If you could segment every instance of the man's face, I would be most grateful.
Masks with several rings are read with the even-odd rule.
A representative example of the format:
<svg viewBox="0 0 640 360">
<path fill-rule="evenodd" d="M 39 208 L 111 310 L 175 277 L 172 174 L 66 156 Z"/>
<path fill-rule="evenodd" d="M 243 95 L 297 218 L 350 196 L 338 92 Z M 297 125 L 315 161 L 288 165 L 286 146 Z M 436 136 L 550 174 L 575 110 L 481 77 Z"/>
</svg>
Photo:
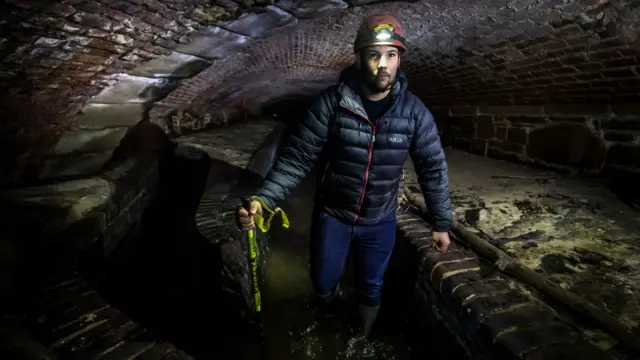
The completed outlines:
<svg viewBox="0 0 640 360">
<path fill-rule="evenodd" d="M 382 45 L 378 45 L 365 48 L 358 54 L 357 59 L 359 66 L 362 71 L 363 80 L 365 85 L 374 93 L 384 92 L 390 89 L 395 80 L 400 63 L 400 57 L 397 47 Z"/>
</svg>

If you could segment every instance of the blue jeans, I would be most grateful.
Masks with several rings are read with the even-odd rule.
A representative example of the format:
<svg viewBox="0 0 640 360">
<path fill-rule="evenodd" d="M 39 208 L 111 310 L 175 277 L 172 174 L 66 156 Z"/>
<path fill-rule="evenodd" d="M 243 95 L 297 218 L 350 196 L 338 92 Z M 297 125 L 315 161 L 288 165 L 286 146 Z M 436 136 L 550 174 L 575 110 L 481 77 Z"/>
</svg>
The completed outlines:
<svg viewBox="0 0 640 360">
<path fill-rule="evenodd" d="M 384 275 L 395 244 L 396 230 L 396 215 L 394 211 L 389 217 L 374 225 L 364 226 L 356 226 L 349 224 L 345 224 L 323 212 L 315 212 L 311 228 L 310 259 L 310 273 L 314 291 L 321 296 L 331 293 L 337 285 L 342 275 L 349 249 L 353 246 L 353 253 L 355 264 L 355 275 L 356 295 L 358 304 L 365 306 L 378 306 L 381 301 L 381 294 Z"/>
</svg>

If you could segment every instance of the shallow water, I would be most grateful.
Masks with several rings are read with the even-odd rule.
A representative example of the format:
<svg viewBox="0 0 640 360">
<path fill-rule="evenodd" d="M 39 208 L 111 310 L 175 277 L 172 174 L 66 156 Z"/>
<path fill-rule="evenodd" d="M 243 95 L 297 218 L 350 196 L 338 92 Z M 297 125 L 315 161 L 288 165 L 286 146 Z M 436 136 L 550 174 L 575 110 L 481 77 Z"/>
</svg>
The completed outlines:
<svg viewBox="0 0 640 360">
<path fill-rule="evenodd" d="M 309 272 L 308 244 L 311 215 L 311 203 L 313 188 L 310 181 L 306 181 L 283 208 L 288 214 L 291 224 L 289 229 L 272 228 L 268 241 L 269 247 L 264 273 L 264 282 L 261 289 L 263 296 L 263 321 L 265 332 L 267 359 L 280 360 L 294 359 L 333 360 L 347 360 L 368 359 L 375 360 L 410 359 L 410 349 L 402 331 L 405 323 L 404 314 L 390 302 L 383 303 L 378 321 L 370 339 L 357 339 L 351 330 L 355 317 L 354 289 L 352 276 L 353 268 L 349 257 L 341 283 L 344 296 L 329 306 L 322 306 L 314 301 Z M 385 288 L 387 298 L 393 288 Z"/>
<path fill-rule="evenodd" d="M 350 326 L 353 322 L 355 305 L 352 301 L 353 290 L 347 275 L 341 284 L 345 295 L 329 306 L 321 306 L 314 301 L 308 275 L 308 259 L 306 255 L 291 253 L 287 243 L 283 242 L 271 247 L 265 271 L 265 279 L 262 290 L 263 302 L 263 315 L 262 319 L 265 332 L 266 358 L 275 360 L 298 359 L 326 360 L 331 359 L 409 359 L 409 349 L 398 328 L 383 328 L 390 323 L 387 319 L 381 319 L 372 338 L 368 340 L 361 340 L 354 336 Z"/>
<path fill-rule="evenodd" d="M 238 321 L 237 308 L 221 299 L 221 294 L 214 286 L 220 282 L 220 249 L 206 242 L 202 235 L 189 229 L 194 210 L 183 204 L 185 196 L 174 192 L 174 188 L 191 189 L 190 185 L 180 184 L 168 182 L 165 195 L 143 218 L 140 232 L 131 241 L 130 249 L 122 251 L 124 257 L 100 271 L 99 286 L 102 294 L 128 316 L 143 324 L 155 334 L 170 341 L 197 359 L 260 360 L 259 341 L 254 328 Z M 350 322 L 354 316 L 353 289 L 350 275 L 352 270 L 348 261 L 346 274 L 341 283 L 345 296 L 330 308 L 319 307 L 314 303 L 309 275 L 308 245 L 313 189 L 312 174 L 283 206 L 292 224 L 288 230 L 274 226 L 269 234 L 267 257 L 262 288 L 264 336 L 266 360 L 305 360 L 410 359 L 410 350 L 401 330 L 407 329 L 405 309 L 409 296 L 405 293 L 398 294 L 394 281 L 388 281 L 383 294 L 383 303 L 371 340 L 355 341 L 349 330 Z M 195 176 L 182 176 L 184 172 L 173 171 L 177 179 L 191 179 Z M 199 196 L 187 202 L 192 206 L 202 200 Z"/>
</svg>

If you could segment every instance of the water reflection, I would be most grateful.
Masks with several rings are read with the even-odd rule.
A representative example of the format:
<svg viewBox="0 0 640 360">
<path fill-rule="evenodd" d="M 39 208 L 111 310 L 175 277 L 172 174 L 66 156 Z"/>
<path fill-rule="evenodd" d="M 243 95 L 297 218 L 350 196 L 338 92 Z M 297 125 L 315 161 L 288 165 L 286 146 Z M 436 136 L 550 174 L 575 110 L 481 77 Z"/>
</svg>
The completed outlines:
<svg viewBox="0 0 640 360">
<path fill-rule="evenodd" d="M 270 250 L 267 258 L 263 288 L 263 317 L 266 335 L 267 360 L 349 360 L 370 359 L 401 360 L 410 358 L 408 346 L 398 326 L 404 321 L 396 317 L 389 319 L 380 318 L 370 339 L 361 339 L 354 335 L 351 325 L 355 322 L 355 309 L 351 259 L 348 259 L 345 274 L 341 283 L 344 295 L 329 306 L 317 303 L 313 297 L 309 276 L 308 241 L 308 232 L 301 233 L 295 230 L 308 230 L 308 226 L 300 223 L 301 229 L 273 230 L 269 240 Z M 307 214 L 298 212 L 296 218 Z"/>
</svg>

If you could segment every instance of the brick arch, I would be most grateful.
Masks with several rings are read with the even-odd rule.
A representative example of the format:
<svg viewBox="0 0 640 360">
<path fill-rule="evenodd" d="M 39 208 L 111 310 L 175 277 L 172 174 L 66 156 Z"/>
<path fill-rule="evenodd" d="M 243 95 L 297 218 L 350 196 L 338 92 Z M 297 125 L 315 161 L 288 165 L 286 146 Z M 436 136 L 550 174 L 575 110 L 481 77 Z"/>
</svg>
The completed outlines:
<svg viewBox="0 0 640 360">
<path fill-rule="evenodd" d="M 410 89 L 439 115 L 439 121 L 453 145 L 482 154 L 536 162 L 559 168 L 575 167 L 597 173 L 607 169 L 629 168 L 630 159 L 619 154 L 632 154 L 640 135 L 637 131 L 628 131 L 630 122 L 621 127 L 620 119 L 628 119 L 640 98 L 640 70 L 638 38 L 635 32 L 638 22 L 638 10 L 616 2 L 554 4 L 511 1 L 498 3 L 486 1 L 470 5 L 463 2 L 429 2 L 378 4 L 364 8 L 354 8 L 300 23 L 295 31 L 274 35 L 261 40 L 246 53 L 237 55 L 222 72 L 212 68 L 200 74 L 188 87 L 194 105 L 216 98 L 216 92 L 244 76 L 258 78 L 276 78 L 275 83 L 289 80 L 293 68 L 308 70 L 309 63 L 337 70 L 352 62 L 351 42 L 361 19 L 372 12 L 388 11 L 404 21 L 410 49 L 403 61 L 403 65 L 410 78 Z M 561 143 L 569 134 L 578 151 L 555 151 L 567 155 L 554 158 L 542 153 L 536 139 L 557 138 L 554 148 L 563 150 L 569 143 Z M 261 92 L 259 87 L 245 93 L 249 98 Z M 265 81 L 264 92 L 273 85 Z M 313 75 L 299 81 L 313 81 Z"/>
<path fill-rule="evenodd" d="M 514 0 L 468 2 L 461 0 L 382 3 L 323 13 L 314 18 L 299 17 L 296 28 L 288 27 L 252 41 L 251 47 L 212 62 L 211 66 L 193 77 L 160 85 L 160 94 L 153 89 L 145 94 L 154 105 L 147 118 L 160 123 L 177 110 L 196 109 L 208 105 L 224 91 L 238 87 L 239 79 L 279 77 L 283 87 L 295 83 L 314 82 L 349 64 L 353 58 L 351 43 L 360 21 L 372 12 L 390 12 L 403 21 L 410 51 L 402 62 L 410 78 L 410 88 L 437 112 L 446 115 L 439 120 L 450 127 L 457 145 L 484 153 L 499 148 L 500 152 L 519 153 L 527 144 L 513 145 L 507 137 L 486 139 L 459 129 L 478 131 L 479 119 L 460 118 L 467 116 L 490 116 L 494 121 L 484 134 L 506 134 L 503 130 L 520 124 L 506 118 L 516 115 L 530 128 L 530 121 L 548 122 L 560 117 L 583 115 L 567 110 L 547 112 L 542 105 L 570 103 L 576 110 L 582 104 L 617 104 L 616 109 L 630 109 L 625 104 L 639 102 L 640 74 L 638 62 L 638 10 L 623 1 L 555 3 Z M 90 96 L 119 79 L 114 73 L 129 73 L 145 60 L 154 59 L 192 41 L 193 31 L 211 24 L 211 17 L 200 17 L 205 1 L 193 3 L 177 1 L 167 5 L 158 0 L 116 3 L 100 1 L 89 4 L 46 6 L 36 0 L 10 2 L 26 11 L 21 19 L 30 33 L 15 41 L 25 41 L 10 57 L 15 60 L 26 54 L 46 55 L 46 62 L 23 67 L 11 75 L 16 79 L 24 78 L 39 85 L 32 88 L 11 88 L 9 99 L 27 98 L 30 105 L 17 118 L 47 118 L 47 125 L 18 121 L 18 132 L 34 139 L 29 146 L 41 155 L 66 130 L 70 121 Z M 637 135 L 626 120 L 621 127 L 616 116 L 633 112 L 619 113 L 609 107 L 584 121 L 609 146 L 625 146 L 612 154 L 628 153 Z M 221 117 L 227 118 L 244 111 L 217 103 Z M 22 158 L 36 156 L 28 149 L 22 149 Z M 72 60 L 63 68 L 56 66 L 70 55 Z M 599 129 L 597 125 L 606 123 L 616 127 Z M 40 112 L 41 116 L 24 115 L 30 111 Z M 503 106 L 480 110 L 479 106 Z M 260 90 L 247 91 L 251 96 Z M 517 110 L 505 106 L 520 106 Z M 138 34 L 131 29 L 144 30 Z"/>
<path fill-rule="evenodd" d="M 553 7 L 543 4 L 500 9 L 488 3 L 465 10 L 457 3 L 444 4 L 421 2 L 374 5 L 366 8 L 356 8 L 301 23 L 295 31 L 271 36 L 256 43 L 248 53 L 229 59 L 230 65 L 205 71 L 185 87 L 192 94 L 198 94 L 193 101 L 197 103 L 201 98 L 215 97 L 215 87 L 231 78 L 252 72 L 281 70 L 283 76 L 299 67 L 305 68 L 310 65 L 340 69 L 352 61 L 351 44 L 360 20 L 371 12 L 388 11 L 402 19 L 405 24 L 410 51 L 403 61 L 414 91 L 425 100 L 435 105 L 478 104 L 543 104 L 556 101 L 569 102 L 588 102 L 631 101 L 637 98 L 638 72 L 637 51 L 620 24 L 614 6 L 598 7 L 573 4 Z M 415 17 L 420 13 L 431 15 Z"/>
</svg>

